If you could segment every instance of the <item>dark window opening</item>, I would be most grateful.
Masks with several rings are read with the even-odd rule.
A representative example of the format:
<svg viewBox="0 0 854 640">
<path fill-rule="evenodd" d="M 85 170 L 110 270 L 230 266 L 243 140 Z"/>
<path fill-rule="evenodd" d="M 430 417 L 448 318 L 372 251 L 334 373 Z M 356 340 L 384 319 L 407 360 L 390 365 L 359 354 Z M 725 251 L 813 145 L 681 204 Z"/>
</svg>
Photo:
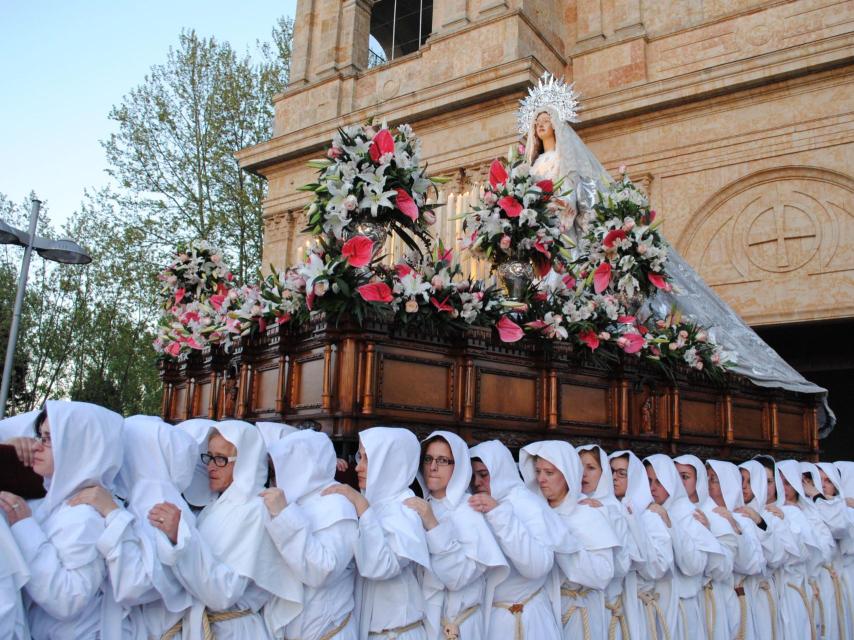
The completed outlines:
<svg viewBox="0 0 854 640">
<path fill-rule="evenodd" d="M 432 28 L 432 18 L 433 0 L 380 0 L 371 9 L 371 38 L 369 52 L 369 68 L 417 51 L 425 42 L 429 36 Z"/>
</svg>

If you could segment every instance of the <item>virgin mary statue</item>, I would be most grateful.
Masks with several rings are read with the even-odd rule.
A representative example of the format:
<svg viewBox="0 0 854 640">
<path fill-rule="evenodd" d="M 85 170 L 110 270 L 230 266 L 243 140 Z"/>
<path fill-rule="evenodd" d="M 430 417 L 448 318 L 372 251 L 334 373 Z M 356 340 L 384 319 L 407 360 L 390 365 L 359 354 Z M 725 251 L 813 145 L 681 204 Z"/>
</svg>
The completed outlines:
<svg viewBox="0 0 854 640">
<path fill-rule="evenodd" d="M 569 236 L 579 245 L 600 193 L 606 192 L 613 180 L 603 166 L 572 128 L 571 123 L 578 123 L 578 95 L 570 85 L 546 72 L 521 103 L 517 118 L 519 134 L 526 137 L 526 155 L 533 175 L 539 179 L 563 180 L 562 188 L 573 190 L 564 200 L 564 222 Z M 745 376 L 760 387 L 779 387 L 798 392 L 824 394 L 822 427 L 825 432 L 831 430 L 836 419 L 826 402 L 826 390 L 806 380 L 770 347 L 722 300 L 708 287 L 702 279 L 674 248 L 669 248 L 667 270 L 672 279 L 673 291 L 660 290 L 644 304 L 641 315 L 664 318 L 674 306 L 694 322 L 708 327 L 710 336 L 727 351 L 734 372 Z M 578 246 L 577 252 L 584 253 L 584 247 Z"/>
</svg>

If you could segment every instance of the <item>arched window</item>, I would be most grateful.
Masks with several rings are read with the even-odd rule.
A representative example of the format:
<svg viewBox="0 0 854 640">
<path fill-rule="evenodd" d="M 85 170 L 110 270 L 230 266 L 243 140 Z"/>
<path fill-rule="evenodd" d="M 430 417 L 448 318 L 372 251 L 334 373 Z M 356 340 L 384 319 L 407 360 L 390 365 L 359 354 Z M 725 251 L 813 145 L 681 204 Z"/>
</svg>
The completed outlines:
<svg viewBox="0 0 854 640">
<path fill-rule="evenodd" d="M 369 68 L 416 51 L 422 46 L 430 34 L 432 26 L 432 18 L 433 0 L 380 0 L 373 5 L 371 12 Z"/>
</svg>

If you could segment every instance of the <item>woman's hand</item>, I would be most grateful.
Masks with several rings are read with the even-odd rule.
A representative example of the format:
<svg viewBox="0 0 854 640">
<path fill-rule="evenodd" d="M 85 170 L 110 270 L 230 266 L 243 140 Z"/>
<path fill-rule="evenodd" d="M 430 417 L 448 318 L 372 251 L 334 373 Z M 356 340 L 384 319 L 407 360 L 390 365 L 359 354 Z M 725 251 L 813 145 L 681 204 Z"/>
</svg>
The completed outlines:
<svg viewBox="0 0 854 640">
<path fill-rule="evenodd" d="M 348 461 L 341 458 L 336 458 L 336 470 L 342 473 L 347 471 L 349 467 Z"/>
<path fill-rule="evenodd" d="M 31 517 L 32 513 L 28 504 L 23 498 L 9 492 L 4 491 L 0 491 L 0 507 L 3 511 L 10 527 L 23 519 Z"/>
<path fill-rule="evenodd" d="M 746 506 L 735 508 L 735 512 L 740 514 L 751 519 L 755 524 L 759 525 L 763 521 L 761 517 L 755 510 L 751 508 Z"/>
<path fill-rule="evenodd" d="M 730 511 L 724 507 L 718 505 L 713 511 L 728 521 L 731 526 L 736 534 L 741 535 L 741 528 L 735 519 Z"/>
<path fill-rule="evenodd" d="M 14 446 L 17 455 L 22 464 L 28 467 L 32 467 L 33 461 L 34 450 L 38 442 L 35 438 L 25 437 L 15 437 L 6 441 L 5 444 Z"/>
<path fill-rule="evenodd" d="M 664 522 L 668 528 L 671 528 L 671 521 L 667 512 L 662 506 L 658 504 L 653 502 L 647 508 L 647 510 L 652 512 L 658 514 Z"/>
<path fill-rule="evenodd" d="M 164 533 L 173 545 L 177 544 L 178 532 L 181 516 L 181 512 L 180 508 L 173 504 L 168 502 L 155 504 L 149 512 L 148 519 L 151 525 Z"/>
<path fill-rule="evenodd" d="M 706 528 L 710 530 L 710 524 L 708 519 L 706 515 L 702 511 L 698 509 L 693 512 L 693 517 L 699 522 Z"/>
<path fill-rule="evenodd" d="M 338 494 L 343 496 L 351 502 L 356 510 L 358 518 L 371 506 L 370 504 L 362 494 L 348 485 L 337 483 L 328 487 L 322 491 L 321 495 L 325 495 Z"/>
<path fill-rule="evenodd" d="M 586 505 L 595 508 L 602 508 L 603 504 L 599 500 L 592 498 L 586 498 L 578 501 L 578 505 Z"/>
<path fill-rule="evenodd" d="M 430 530 L 439 524 L 434 514 L 430 505 L 426 500 L 417 497 L 413 497 L 404 501 L 404 505 L 415 511 L 421 518 L 425 530 Z"/>
<path fill-rule="evenodd" d="M 83 489 L 75 494 L 67 503 L 71 506 L 77 506 L 82 504 L 86 504 L 91 506 L 104 518 L 118 507 L 110 493 L 105 489 L 99 485 Z"/>
<path fill-rule="evenodd" d="M 471 496 L 468 501 L 473 510 L 486 514 L 498 506 L 498 502 L 488 494 L 484 493 L 478 493 Z"/>
<path fill-rule="evenodd" d="M 776 516 L 782 520 L 785 518 L 784 512 L 776 505 L 772 504 L 770 505 L 766 505 L 766 511 Z"/>
<path fill-rule="evenodd" d="M 265 505 L 271 517 L 274 518 L 277 516 L 287 507 L 288 503 L 283 490 L 279 488 L 274 487 L 266 489 L 259 494 L 262 498 Z"/>
</svg>

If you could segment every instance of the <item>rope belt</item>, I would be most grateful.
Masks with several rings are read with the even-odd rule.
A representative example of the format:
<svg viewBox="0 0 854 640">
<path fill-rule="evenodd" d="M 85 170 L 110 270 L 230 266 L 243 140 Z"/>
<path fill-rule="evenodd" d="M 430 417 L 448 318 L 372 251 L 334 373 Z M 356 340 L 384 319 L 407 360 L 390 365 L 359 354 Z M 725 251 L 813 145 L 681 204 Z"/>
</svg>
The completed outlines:
<svg viewBox="0 0 854 640">
<path fill-rule="evenodd" d="M 734 640 L 745 640 L 747 632 L 748 620 L 748 610 L 746 597 L 744 587 L 745 578 L 741 578 L 743 579 L 735 586 L 734 590 L 737 596 L 740 614 L 739 629 Z"/>
<path fill-rule="evenodd" d="M 716 605 L 714 597 L 714 587 L 711 580 L 704 585 L 705 615 L 707 638 L 710 640 L 714 640 L 714 635 L 716 619 Z"/>
<path fill-rule="evenodd" d="M 653 591 L 643 592 L 638 591 L 638 597 L 644 606 L 647 617 L 647 624 L 650 640 L 655 640 L 659 637 L 656 628 L 656 622 L 657 620 L 664 632 L 665 640 L 670 640 L 670 631 L 666 619 L 658 601 L 661 594 Z"/>
<path fill-rule="evenodd" d="M 788 586 L 796 591 L 800 596 L 808 614 L 811 634 L 811 640 L 816 640 L 816 629 L 814 621 L 813 612 L 810 602 L 805 590 L 801 587 L 790 582 L 789 581 Z"/>
<path fill-rule="evenodd" d="M 522 614 L 526 605 L 544 589 L 541 587 L 519 603 L 507 603 L 503 602 L 493 603 L 493 607 L 507 610 L 515 617 L 515 631 L 514 640 L 524 640 L 524 629 L 522 623 Z"/>
<path fill-rule="evenodd" d="M 764 580 L 759 583 L 760 590 L 764 591 L 768 604 L 771 618 L 772 640 L 777 640 L 777 611 L 775 601 L 775 597 L 772 593 L 772 587 L 768 580 Z"/>
<path fill-rule="evenodd" d="M 685 611 L 683 599 L 679 598 L 678 603 L 679 611 L 682 621 L 683 636 L 684 640 L 689 640 L 688 631 L 687 619 L 687 615 Z"/>
<path fill-rule="evenodd" d="M 608 640 L 616 640 L 616 632 L 618 624 L 621 632 L 621 639 L 628 640 L 629 636 L 627 622 L 623 608 L 622 594 L 611 603 L 605 602 L 605 606 L 611 613 L 611 618 L 608 631 Z"/>
<path fill-rule="evenodd" d="M 444 640 L 459 640 L 460 635 L 460 626 L 478 610 L 480 606 L 478 603 L 461 612 L 451 620 L 444 618 L 442 620 L 442 628 Z"/>
<path fill-rule="evenodd" d="M 591 640 L 589 613 L 587 607 L 583 607 L 576 605 L 572 605 L 562 614 L 562 626 L 566 626 L 576 612 L 580 612 L 582 623 L 582 629 L 584 640 Z M 574 589 L 562 586 L 560 590 L 561 595 L 573 599 L 578 599 L 588 594 L 591 590 L 586 588 Z"/>
<path fill-rule="evenodd" d="M 809 584 L 812 590 L 814 602 L 817 602 L 819 610 L 820 618 L 818 625 L 818 634 L 823 637 L 825 635 L 826 623 L 825 610 L 819 587 L 815 579 L 810 579 Z"/>
<path fill-rule="evenodd" d="M 396 640 L 401 634 L 418 628 L 423 626 L 423 620 L 420 619 L 407 625 L 374 632 L 374 631 L 369 632 L 368 637 L 384 637 L 390 640 Z"/>
<path fill-rule="evenodd" d="M 211 612 L 206 608 L 202 616 L 202 628 L 204 640 L 215 640 L 215 636 L 212 629 L 213 624 L 247 616 L 253 613 L 252 609 L 225 611 L 221 612 Z M 161 640 L 171 640 L 177 636 L 181 631 L 183 626 L 183 619 L 177 622 L 171 627 L 161 636 Z"/>
<path fill-rule="evenodd" d="M 833 583 L 837 614 L 837 621 L 840 639 L 845 637 L 845 619 L 843 595 L 843 589 L 839 574 L 836 571 L 830 564 L 823 566 L 828 571 Z"/>
</svg>

